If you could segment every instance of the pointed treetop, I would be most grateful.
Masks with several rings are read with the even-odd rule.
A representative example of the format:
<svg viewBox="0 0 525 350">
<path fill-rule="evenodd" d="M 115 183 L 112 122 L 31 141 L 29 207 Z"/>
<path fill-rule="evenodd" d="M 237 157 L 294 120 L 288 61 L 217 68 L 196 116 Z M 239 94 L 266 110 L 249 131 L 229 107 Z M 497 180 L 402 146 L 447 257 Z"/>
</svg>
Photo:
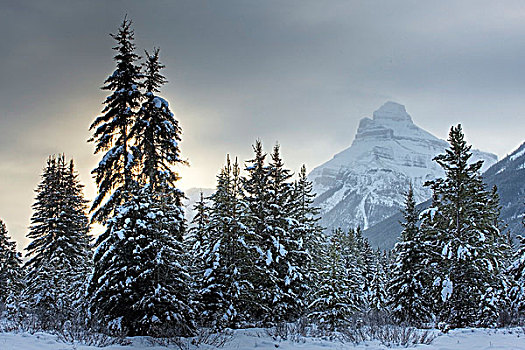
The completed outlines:
<svg viewBox="0 0 525 350">
<path fill-rule="evenodd" d="M 128 19 L 126 14 L 116 34 L 110 33 L 110 36 L 116 40 L 119 44 L 126 43 L 126 47 L 131 49 L 130 52 L 136 47 L 132 42 L 134 39 L 134 31 L 132 28 L 132 24 L 133 24 L 132 20 Z M 121 50 L 121 46 L 116 46 L 118 47 L 114 47 L 115 50 Z"/>
<path fill-rule="evenodd" d="M 146 61 L 143 65 L 145 80 L 144 85 L 147 93 L 152 93 L 159 92 L 161 86 L 167 83 L 167 80 L 160 72 L 165 66 L 159 62 L 159 56 L 160 48 L 154 48 L 151 54 L 145 49 Z"/>
</svg>

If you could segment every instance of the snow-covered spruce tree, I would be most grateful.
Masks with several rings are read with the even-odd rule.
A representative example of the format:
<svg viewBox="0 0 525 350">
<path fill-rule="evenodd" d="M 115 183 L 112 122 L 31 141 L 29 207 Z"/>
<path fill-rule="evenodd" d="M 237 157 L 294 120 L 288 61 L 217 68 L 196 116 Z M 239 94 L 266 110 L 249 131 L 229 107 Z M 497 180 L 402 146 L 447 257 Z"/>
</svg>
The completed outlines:
<svg viewBox="0 0 525 350">
<path fill-rule="evenodd" d="M 364 265 L 362 251 L 363 238 L 361 235 L 359 227 L 357 230 L 353 229 L 349 229 L 346 233 L 340 232 L 340 229 L 333 231 L 340 236 L 339 240 L 341 241 L 341 253 L 347 273 L 353 280 L 358 287 L 358 289 L 354 292 L 356 296 L 356 304 L 360 311 L 364 311 L 365 300 L 363 291 L 366 284 L 364 279 L 366 267 Z M 321 254 L 316 258 L 315 269 L 319 269 L 319 266 L 323 267 L 326 262 L 326 258 L 324 254 Z M 325 241 L 330 238 L 329 237 L 325 237 Z M 317 280 L 315 283 L 320 284 Z"/>
<path fill-rule="evenodd" d="M 369 303 L 371 311 L 379 317 L 386 315 L 387 311 L 388 294 L 387 285 L 388 277 L 386 273 L 388 261 L 386 257 L 386 253 L 378 249 L 375 253 L 375 267 L 370 285 Z"/>
<path fill-rule="evenodd" d="M 135 52 L 134 33 L 131 27 L 132 22 L 125 18 L 118 30 L 117 34 L 111 34 L 118 44 L 113 48 L 117 53 L 114 57 L 117 68 L 105 81 L 105 85 L 101 89 L 112 91 L 111 95 L 104 100 L 105 107 L 102 111 L 103 115 L 97 117 L 90 127 L 93 132 L 93 136 L 89 141 L 95 143 L 95 153 L 104 153 L 103 157 L 96 168 L 92 171 L 98 187 L 98 194 L 93 203 L 91 209 L 93 213 L 92 221 L 104 224 L 106 219 L 111 217 L 118 206 L 126 201 L 128 192 L 133 184 L 133 169 L 136 165 L 129 133 L 130 125 L 135 121 L 137 110 L 140 106 L 141 94 L 140 89 L 141 71 L 140 66 L 135 62 L 140 58 Z"/>
<path fill-rule="evenodd" d="M 418 226 L 419 215 L 414 198 L 412 185 L 411 184 L 405 198 L 405 206 L 403 212 L 404 219 L 401 224 L 403 227 L 399 242 L 394 246 L 394 261 L 388 286 L 389 299 L 388 303 L 395 321 L 401 323 L 405 323 L 418 326 L 429 320 L 430 312 L 429 290 L 425 290 L 424 286 L 428 284 L 429 277 L 426 275 L 428 271 L 424 268 L 424 249 Z"/>
<path fill-rule="evenodd" d="M 0 220 L 0 315 L 4 310 L 8 309 L 8 305 L 12 305 L 12 307 L 16 308 L 16 304 L 23 287 L 23 275 L 21 254 L 16 249 L 16 243 L 10 240 L 6 226 L 2 220 Z"/>
<path fill-rule="evenodd" d="M 188 266 L 188 271 L 191 277 L 191 300 L 194 311 L 196 315 L 203 315 L 205 306 L 202 300 L 201 291 L 203 283 L 204 273 L 205 269 L 203 256 L 205 247 L 209 237 L 207 229 L 210 218 L 209 198 L 205 198 L 202 190 L 200 193 L 200 199 L 196 202 L 192 208 L 195 214 L 189 226 L 188 233 L 184 238 L 184 242 L 186 249 L 190 256 Z M 197 317 L 196 324 L 201 325 L 205 323 L 204 317 Z"/>
<path fill-rule="evenodd" d="M 82 194 L 83 188 L 74 169 L 73 161 L 67 162 L 64 155 L 49 157 L 42 176 L 42 180 L 37 188 L 30 229 L 27 237 L 33 241 L 26 247 L 27 253 L 25 287 L 22 297 L 26 312 L 33 314 L 42 328 L 60 327 L 64 321 L 73 319 L 78 314 L 87 272 L 90 268 L 90 238 L 88 234 L 89 228 L 88 220 L 86 215 L 87 203 Z"/>
<path fill-rule="evenodd" d="M 247 208 L 246 213 L 246 225 L 249 231 L 246 243 L 256 251 L 254 258 L 254 268 L 250 276 L 250 281 L 257 290 L 253 291 L 249 312 L 252 316 L 254 321 L 267 321 L 268 315 L 271 311 L 266 305 L 268 298 L 270 288 L 267 276 L 266 267 L 270 265 L 273 259 L 271 253 L 261 248 L 261 243 L 268 235 L 268 219 L 270 212 L 268 205 L 269 201 L 269 189 L 268 168 L 265 162 L 266 155 L 263 151 L 262 144 L 258 139 L 253 147 L 254 153 L 254 158 L 248 161 L 246 167 L 247 175 L 243 180 L 243 190 Z"/>
<path fill-rule="evenodd" d="M 389 250 L 384 250 L 382 256 L 382 257 L 384 264 L 384 269 L 387 283 L 386 287 L 387 289 L 387 295 L 388 293 L 388 283 L 392 278 L 392 271 L 394 260 L 393 249 Z M 388 300 L 387 303 L 388 305 Z"/>
<path fill-rule="evenodd" d="M 362 304 L 362 311 L 365 313 L 372 311 L 373 300 L 372 281 L 373 281 L 376 269 L 376 257 L 374 252 L 369 243 L 367 238 L 363 237 L 362 232 L 360 227 L 357 227 L 352 236 L 350 233 L 348 239 L 354 240 L 349 247 L 354 248 L 348 251 L 354 256 L 356 266 L 358 266 L 355 272 L 360 274 L 360 280 Z"/>
<path fill-rule="evenodd" d="M 116 216 L 108 220 L 107 238 L 98 244 L 94 257 L 95 269 L 89 285 L 92 317 L 102 325 L 108 325 L 110 333 L 134 336 L 139 335 L 166 336 L 191 334 L 193 330 L 191 309 L 188 301 L 190 280 L 185 267 L 181 262 L 185 256 L 181 238 L 175 234 L 183 230 L 182 210 L 176 196 L 172 196 L 169 192 L 152 194 L 149 186 L 141 187 L 137 186 L 126 203 L 118 207 Z"/>
<path fill-rule="evenodd" d="M 211 205 L 209 215 L 209 221 L 206 226 L 206 238 L 203 245 L 202 263 L 203 267 L 201 274 L 198 278 L 198 299 L 201 304 L 203 322 L 207 325 L 220 329 L 225 327 L 236 328 L 240 327 L 247 322 L 251 321 L 251 305 L 254 294 L 253 286 L 248 279 L 253 270 L 253 252 L 247 244 L 248 229 L 244 224 L 246 208 L 243 198 L 242 185 L 237 159 L 232 166 L 228 155 L 225 166 L 217 177 L 217 185 L 216 192 L 210 197 Z"/>
<path fill-rule="evenodd" d="M 489 241 L 486 248 L 487 255 L 492 256 L 497 260 L 497 275 L 492 278 L 497 280 L 490 280 L 486 284 L 487 288 L 484 294 L 482 295 L 477 317 L 477 325 L 483 327 L 488 326 L 492 327 L 505 325 L 505 322 L 509 322 L 509 317 L 511 313 L 511 302 L 509 296 L 509 291 L 512 285 L 506 273 L 511 263 L 512 255 L 512 243 L 508 233 L 504 232 L 506 227 L 504 223 L 500 218 L 501 207 L 499 203 L 499 196 L 495 185 L 491 191 L 487 191 L 486 195 L 485 212 L 483 226 L 491 227 L 494 231 L 494 235 L 489 237 Z"/>
<path fill-rule="evenodd" d="M 197 266 L 202 263 L 202 255 L 204 251 L 204 243 L 208 238 L 207 228 L 210 220 L 210 209 L 208 203 L 208 198 L 205 198 L 203 193 L 201 190 L 199 200 L 194 205 L 192 209 L 195 214 L 191 222 L 185 241 L 188 250 L 192 254 L 191 261 L 192 261 L 191 266 L 195 273 L 199 275 L 202 271 L 202 266 Z"/>
<path fill-rule="evenodd" d="M 269 202 L 270 216 L 268 220 L 267 236 L 262 240 L 262 247 L 266 248 L 266 258 L 270 257 L 267 252 L 271 252 L 272 262 L 269 266 L 277 271 L 275 290 L 271 291 L 268 299 L 274 321 L 291 321 L 300 316 L 307 305 L 304 297 L 307 293 L 310 282 L 309 260 L 311 259 L 304 243 L 305 239 L 314 237 L 303 237 L 309 229 L 306 225 L 300 225 L 295 217 L 296 209 L 303 210 L 308 208 L 297 208 L 298 203 L 294 201 L 294 189 L 293 184 L 290 180 L 292 176 L 291 171 L 285 168 L 280 153 L 280 147 L 277 143 L 274 147 L 268 169 L 269 187 Z M 274 278 L 269 274 L 270 279 Z"/>
<path fill-rule="evenodd" d="M 182 204 L 184 193 L 175 186 L 179 177 L 172 167 L 188 163 L 181 159 L 179 146 L 182 130 L 170 109 L 168 101 L 157 95 L 161 86 L 168 81 L 159 73 L 164 66 L 159 61 L 159 49 L 154 49 L 152 54 L 145 52 L 147 60 L 144 66 L 144 84 L 146 91 L 144 101 L 138 115 L 138 119 L 131 129 L 130 135 L 135 141 L 136 154 L 140 157 L 141 166 L 138 179 L 149 199 L 151 204 L 149 213 L 145 213 L 147 219 L 158 216 L 159 224 L 152 222 L 150 234 L 145 236 L 144 260 L 150 262 L 143 266 L 143 276 L 147 276 L 150 270 L 152 278 L 144 280 L 150 282 L 150 286 L 146 287 L 146 282 L 141 283 L 143 299 L 140 306 L 147 312 L 141 322 L 141 328 L 146 329 L 144 334 L 161 335 L 166 332 L 173 334 L 189 334 L 194 326 L 190 318 L 192 311 L 190 307 L 188 271 L 187 263 L 190 256 L 183 245 L 183 239 L 186 229 Z M 155 259 L 148 259 L 154 255 Z M 158 329 L 161 325 L 165 329 Z"/>
<path fill-rule="evenodd" d="M 335 331 L 342 329 L 350 323 L 351 315 L 357 312 L 361 308 L 360 289 L 358 283 L 358 277 L 353 269 L 350 269 L 347 265 L 347 259 L 344 255 L 348 243 L 347 236 L 341 229 L 336 229 L 328 240 L 322 246 L 322 258 L 318 262 L 316 282 L 318 283 L 313 293 L 312 301 L 309 307 L 309 311 L 308 318 L 312 320 L 318 324 L 320 328 L 330 331 Z"/>
<path fill-rule="evenodd" d="M 138 171 L 139 183 L 148 183 L 154 192 L 159 185 L 175 187 L 176 183 L 179 178 L 178 174 L 172 170 L 174 165 L 187 164 L 180 157 L 179 143 L 181 139 L 182 130 L 170 109 L 168 101 L 156 94 L 167 81 L 160 72 L 165 66 L 159 62 L 159 51 L 157 47 L 151 54 L 145 51 L 146 59 L 144 66 L 144 85 L 145 89 L 144 100 L 134 123 L 130 129 L 130 137 L 135 141 L 134 148 L 136 156 L 140 157 L 140 170 Z M 184 196 L 181 191 L 180 198 Z"/>
<path fill-rule="evenodd" d="M 494 200 L 485 188 L 480 175 L 481 161 L 469 164 L 471 146 L 467 146 L 460 124 L 450 129 L 449 138 L 450 147 L 445 153 L 434 158 L 444 170 L 446 175 L 445 179 L 439 179 L 426 183 L 433 189 L 433 207 L 422 215 L 421 231 L 429 259 L 424 263 L 432 277 L 435 293 L 431 301 L 439 321 L 450 327 L 481 326 L 492 326 L 497 323 L 502 300 L 500 296 L 504 295 L 506 284 L 502 263 L 506 246 L 506 242 L 495 219 L 498 215 L 495 208 L 490 202 Z"/>
<path fill-rule="evenodd" d="M 170 336 L 191 334 L 194 328 L 192 320 L 193 311 L 190 306 L 190 278 L 186 264 L 190 257 L 185 250 L 183 243 L 185 224 L 182 200 L 185 194 L 174 186 L 179 177 L 173 170 L 174 165 L 186 163 L 179 157 L 180 151 L 178 146 L 181 130 L 170 109 L 168 102 L 155 94 L 166 80 L 159 72 L 163 66 L 158 62 L 158 49 L 151 55 L 147 54 L 145 73 L 146 100 L 128 129 L 120 129 L 121 137 L 129 129 L 128 142 L 133 141 L 132 150 L 134 160 L 132 177 L 128 183 L 125 176 L 122 186 L 127 192 L 126 201 L 117 206 L 115 214 L 106 221 L 106 230 L 96 242 L 97 248 L 94 257 L 94 271 L 91 277 L 89 288 L 92 318 L 109 325 L 109 332 L 130 335 Z M 123 26 L 125 30 L 129 24 L 125 22 Z"/>
<path fill-rule="evenodd" d="M 298 267 L 301 278 L 301 283 L 305 284 L 298 292 L 299 298 L 309 304 L 312 302 L 308 300 L 312 290 L 316 287 L 315 277 L 317 264 L 316 260 L 321 258 L 322 244 L 324 240 L 323 233 L 323 228 L 317 223 L 320 219 L 319 212 L 321 211 L 313 205 L 315 195 L 313 192 L 313 185 L 307 178 L 306 168 L 304 164 L 300 170 L 298 179 L 294 183 L 294 187 L 292 197 L 292 216 L 295 221 L 292 231 L 294 239 L 296 240 L 298 249 L 293 253 L 294 265 Z"/>
<path fill-rule="evenodd" d="M 518 250 L 514 254 L 513 261 L 508 270 L 508 274 L 510 277 L 512 285 L 509 295 L 513 312 L 513 313 L 519 321 L 525 317 L 525 237 L 521 236 L 518 236 L 520 243 Z M 525 216 L 522 222 L 525 228 Z"/>
<path fill-rule="evenodd" d="M 345 237 L 346 243 L 344 250 L 347 263 L 347 267 L 356 277 L 359 286 L 360 310 L 368 319 L 368 321 L 373 323 L 382 322 L 386 314 L 387 305 L 386 274 L 386 263 L 379 252 L 375 252 L 372 248 L 367 238 L 363 237 L 361 229 L 362 228 L 358 227 L 354 230 L 349 230 Z"/>
<path fill-rule="evenodd" d="M 63 229 L 69 233 L 70 243 L 68 247 L 70 256 L 74 259 L 69 268 L 69 289 L 71 290 L 72 308 L 77 316 L 84 318 L 87 307 L 85 297 L 88 276 L 92 268 L 92 237 L 89 233 L 90 229 L 89 220 L 87 214 L 88 202 L 84 197 L 83 191 L 84 185 L 80 183 L 78 173 L 75 169 L 74 162 L 71 158 L 68 165 L 63 155 L 65 165 L 64 170 L 64 183 L 62 186 L 64 193 L 64 201 L 60 218 L 63 223 Z M 82 323 L 85 319 L 75 320 Z"/>
<path fill-rule="evenodd" d="M 294 237 L 293 231 L 297 223 L 293 216 L 293 187 L 290 181 L 291 175 L 289 170 L 285 169 L 280 155 L 279 146 L 275 147 L 271 156 L 271 161 L 267 167 L 264 162 L 266 156 L 263 152 L 261 144 L 258 140 L 254 146 L 255 155 L 254 159 L 249 161 L 246 168 L 248 175 L 244 186 L 248 208 L 247 215 L 247 221 L 250 232 L 249 244 L 256 250 L 255 265 L 253 276 L 253 286 L 260 286 L 259 298 L 260 306 L 256 319 L 266 325 L 294 319 L 301 313 L 305 302 L 299 298 L 306 284 L 300 268 L 296 264 L 304 252 L 304 248 L 299 248 L 300 243 Z"/>
</svg>

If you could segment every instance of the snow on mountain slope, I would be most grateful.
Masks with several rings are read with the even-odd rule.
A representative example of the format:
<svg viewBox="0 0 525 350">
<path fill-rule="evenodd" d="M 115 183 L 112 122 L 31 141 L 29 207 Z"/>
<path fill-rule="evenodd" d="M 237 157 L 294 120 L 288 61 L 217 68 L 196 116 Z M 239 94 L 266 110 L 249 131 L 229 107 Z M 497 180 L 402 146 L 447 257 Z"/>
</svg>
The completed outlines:
<svg viewBox="0 0 525 350">
<path fill-rule="evenodd" d="M 514 239 L 518 235 L 525 235 L 525 228 L 522 223 L 525 207 L 523 201 L 525 197 L 525 142 L 510 154 L 493 165 L 481 175 L 488 189 L 497 186 L 501 208 L 500 218 L 506 226 L 506 230 Z M 372 226 L 362 233 L 369 241 L 372 246 L 383 249 L 391 249 L 397 241 L 403 227 L 398 223 L 404 219 L 401 213 L 397 212 L 388 218 Z M 431 201 L 429 200 L 417 205 L 419 211 L 430 207 Z"/>
<path fill-rule="evenodd" d="M 443 170 L 432 159 L 438 154 L 443 153 L 448 146 L 447 142 L 436 137 L 414 124 L 404 106 L 394 102 L 387 102 L 373 113 L 373 118 L 365 118 L 361 119 L 354 141 L 350 147 L 337 154 L 330 160 L 314 169 L 308 176 L 314 184 L 314 190 L 317 194 L 315 204 L 321 208 L 322 219 L 321 224 L 329 229 L 339 227 L 346 229 L 359 226 L 365 229 L 392 215 L 402 207 L 404 199 L 403 193 L 407 190 L 409 183 L 413 183 L 416 202 L 422 202 L 431 196 L 430 189 L 422 187 L 425 181 L 443 176 Z M 472 160 L 484 160 L 484 170 L 495 163 L 498 158 L 493 154 L 473 150 Z"/>
<path fill-rule="evenodd" d="M 500 197 L 501 211 L 501 218 L 507 226 L 507 229 L 513 237 L 525 234 L 525 228 L 522 224 L 523 217 L 525 210 L 525 143 L 522 143 L 520 147 L 487 170 L 483 175 L 484 181 L 489 187 L 496 186 Z"/>
</svg>

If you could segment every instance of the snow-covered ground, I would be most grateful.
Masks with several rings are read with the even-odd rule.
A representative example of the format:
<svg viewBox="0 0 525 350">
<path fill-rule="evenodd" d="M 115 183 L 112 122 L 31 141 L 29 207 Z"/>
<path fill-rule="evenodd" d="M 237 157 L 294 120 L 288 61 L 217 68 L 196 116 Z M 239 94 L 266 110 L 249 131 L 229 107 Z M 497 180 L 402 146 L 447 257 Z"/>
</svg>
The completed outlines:
<svg viewBox="0 0 525 350">
<path fill-rule="evenodd" d="M 426 350 L 468 350 L 525 350 L 525 332 L 523 328 L 490 330 L 482 329 L 460 329 L 451 331 L 447 334 L 439 334 L 430 345 L 417 345 L 411 348 Z M 299 342 L 285 341 L 275 341 L 264 329 L 237 330 L 222 348 L 227 349 L 281 349 L 285 350 L 298 349 L 310 350 L 345 349 L 363 349 L 372 350 L 389 348 L 376 341 L 357 344 L 307 338 Z M 58 341 L 56 336 L 43 333 L 28 334 L 24 333 L 0 333 L 0 350 L 67 350 L 71 349 L 86 350 L 101 349 L 93 346 L 75 345 Z M 195 349 L 195 346 L 186 347 L 187 343 L 181 347 L 174 345 L 164 346 L 159 344 L 155 345 L 145 338 L 134 338 L 128 346 L 119 345 L 106 347 L 107 350 L 127 349 L 132 350 L 146 349 L 150 350 L 171 348 L 176 349 L 182 348 Z M 198 349 L 216 349 L 216 347 L 208 345 L 201 345 Z"/>
</svg>

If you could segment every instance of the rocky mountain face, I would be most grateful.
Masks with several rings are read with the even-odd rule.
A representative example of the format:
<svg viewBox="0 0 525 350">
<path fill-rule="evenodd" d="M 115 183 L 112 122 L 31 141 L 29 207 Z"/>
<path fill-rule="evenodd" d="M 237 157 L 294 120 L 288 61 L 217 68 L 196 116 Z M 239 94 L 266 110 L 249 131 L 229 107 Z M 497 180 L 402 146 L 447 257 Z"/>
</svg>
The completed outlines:
<svg viewBox="0 0 525 350">
<path fill-rule="evenodd" d="M 489 168 L 483 175 L 483 179 L 489 189 L 496 185 L 500 197 L 501 213 L 500 217 L 507 226 L 507 230 L 514 238 L 518 235 L 525 235 L 525 228 L 522 223 L 525 211 L 525 142 L 518 149 L 506 157 Z M 373 226 L 363 232 L 363 234 L 373 246 L 383 249 L 391 249 L 397 241 L 402 229 L 400 223 L 403 219 L 403 215 L 399 212 Z M 431 205 L 431 201 L 427 200 L 417 206 L 418 210 L 423 210 L 427 208 Z"/>
<path fill-rule="evenodd" d="M 517 235 L 525 235 L 525 227 L 521 224 L 524 218 L 525 208 L 525 142 L 518 149 L 488 169 L 483 175 L 484 181 L 489 187 L 496 186 L 500 197 L 501 213 L 501 219 L 509 226 L 507 228 L 513 237 Z"/>
<path fill-rule="evenodd" d="M 448 146 L 447 142 L 436 137 L 414 124 L 404 106 L 393 102 L 387 102 L 373 113 L 373 117 L 361 119 L 356 135 L 350 147 L 337 154 L 329 161 L 317 167 L 308 175 L 314 186 L 314 190 L 317 194 L 315 205 L 321 208 L 321 224 L 329 230 L 338 227 L 345 229 L 359 227 L 366 229 L 397 213 L 403 205 L 405 192 L 411 182 L 413 185 L 416 202 L 423 202 L 431 196 L 430 190 L 423 186 L 424 182 L 444 175 L 440 166 L 431 160 L 438 154 L 443 153 Z M 473 149 L 472 161 L 483 160 L 485 169 L 497 161 L 496 155 Z"/>
</svg>

